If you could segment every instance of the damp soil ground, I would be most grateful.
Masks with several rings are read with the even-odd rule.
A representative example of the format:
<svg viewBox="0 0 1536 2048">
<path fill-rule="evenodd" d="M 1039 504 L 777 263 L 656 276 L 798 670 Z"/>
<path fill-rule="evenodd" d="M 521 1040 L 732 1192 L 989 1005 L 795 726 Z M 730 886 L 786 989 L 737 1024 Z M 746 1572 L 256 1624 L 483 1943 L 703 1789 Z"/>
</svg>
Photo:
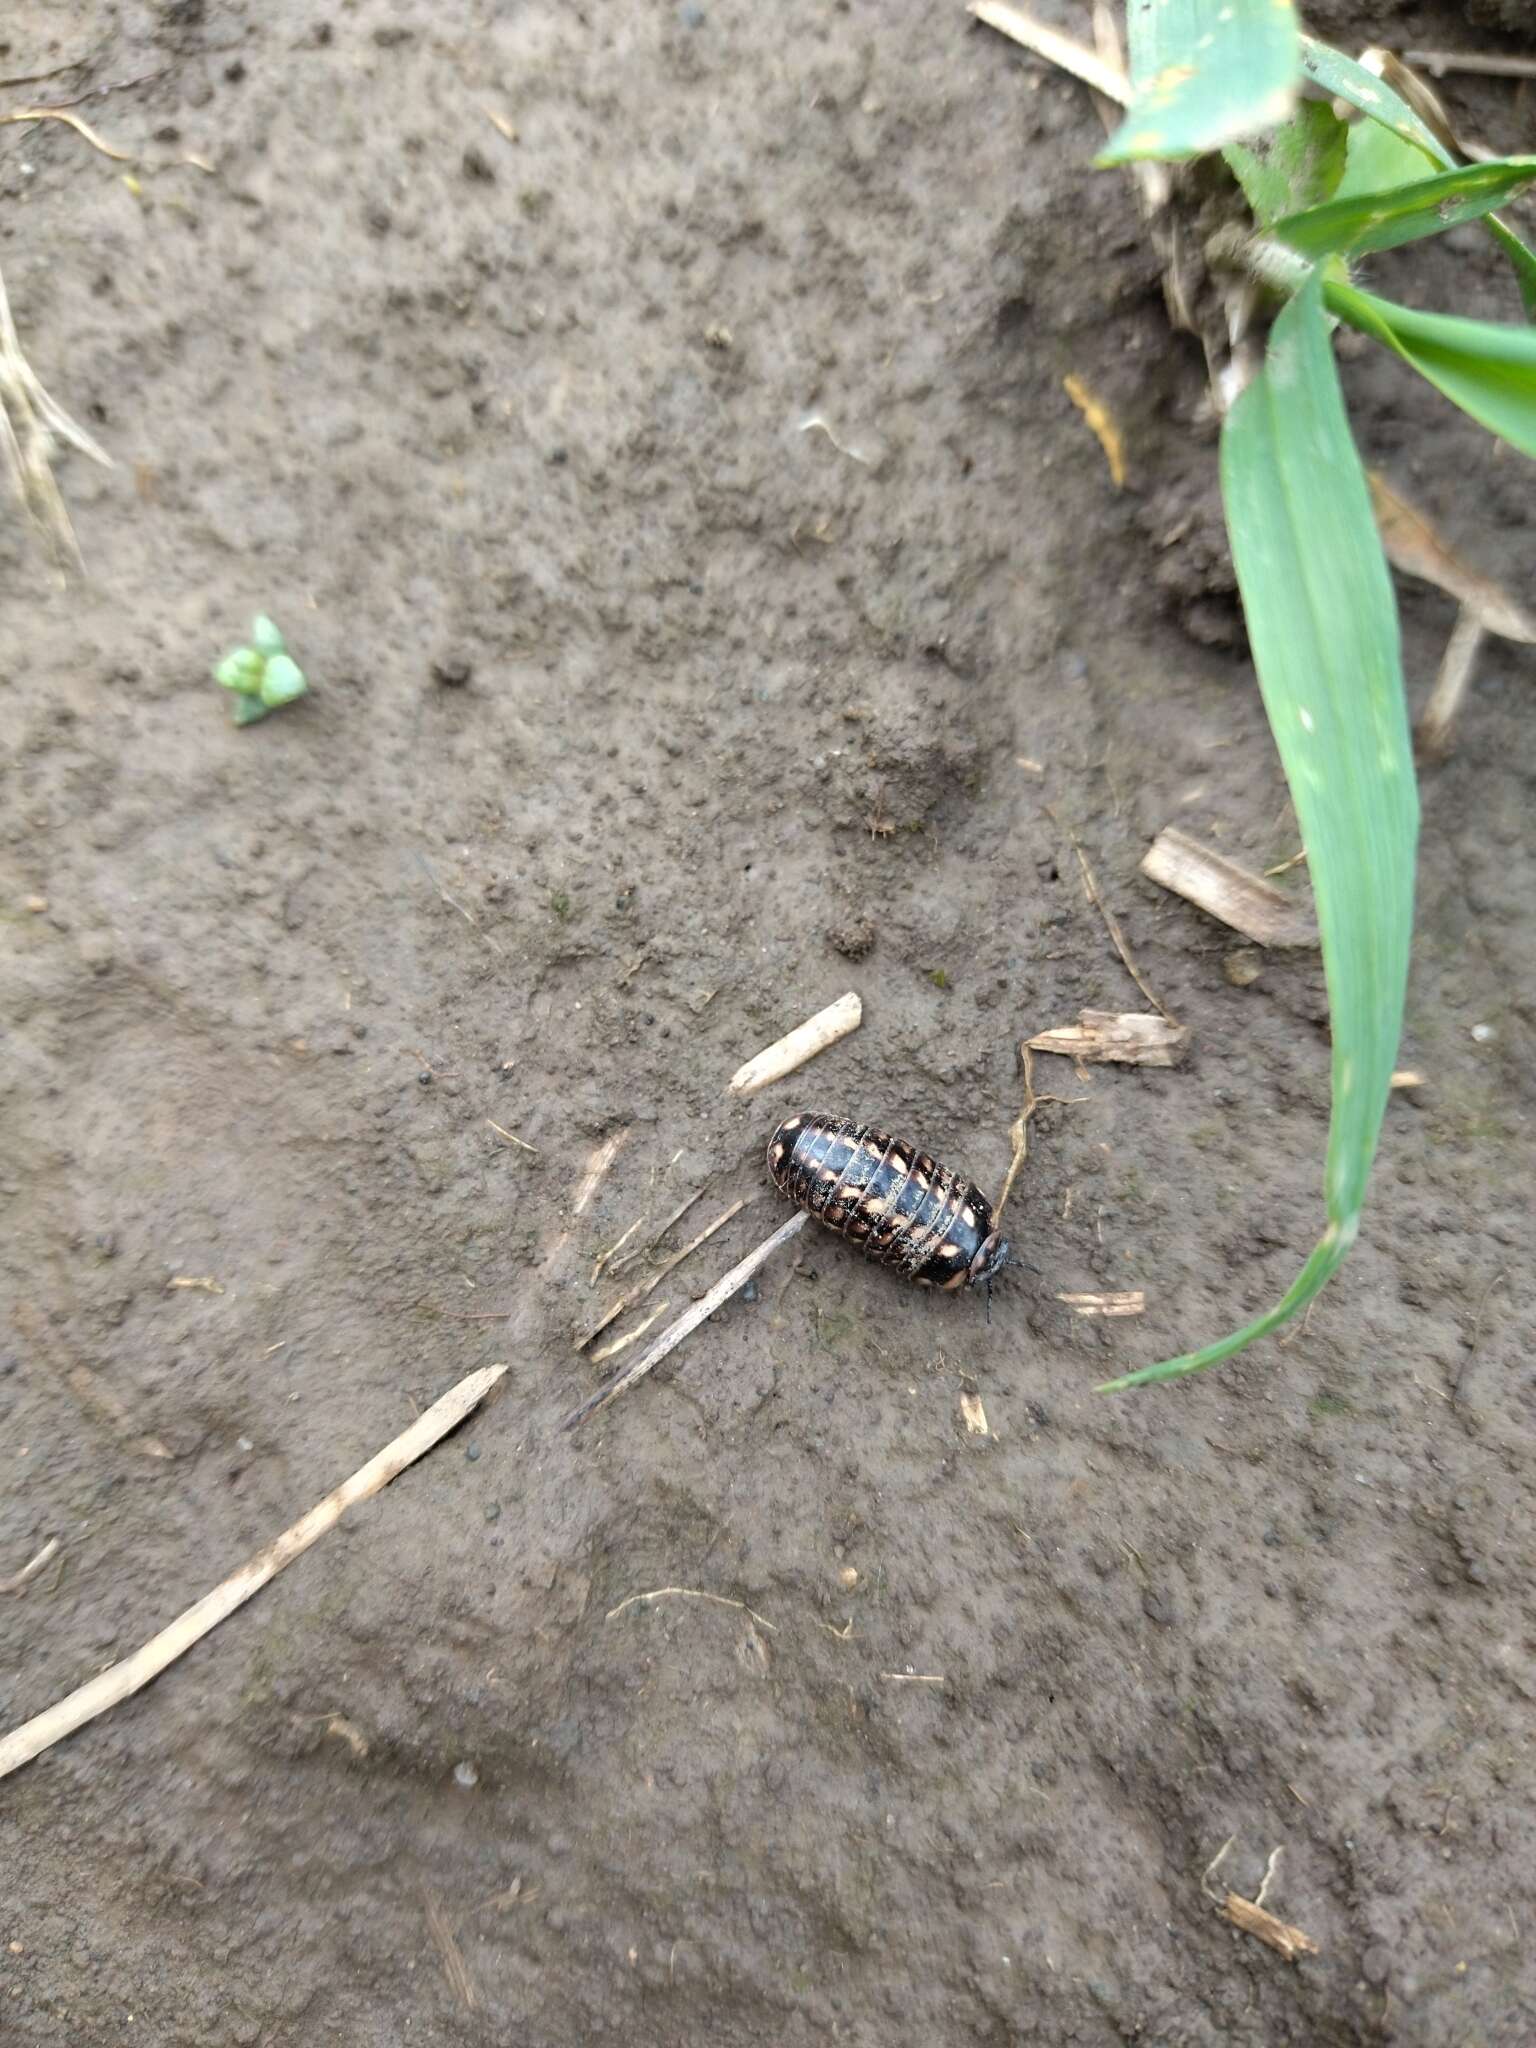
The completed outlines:
<svg viewBox="0 0 1536 2048">
<path fill-rule="evenodd" d="M 1083 92 L 945 6 L 852 4 L 23 4 L 0 27 L 4 105 L 70 100 L 127 165 L 58 123 L 0 129 L 0 260 L 32 363 L 115 459 L 61 469 L 89 575 L 61 590 L 17 516 L 2 531 L 0 1578 L 58 1539 L 48 1568 L 0 1599 L 0 1725 L 13 1726 L 147 1638 L 478 1365 L 508 1362 L 500 1396 L 147 1690 L 8 1781 L 0 1798 L 0 2039 L 45 2048 L 453 2044 L 1413 2043 L 1505 2048 L 1535 2033 L 1530 1220 L 1536 663 L 1491 645 L 1454 758 L 1427 779 L 1417 945 L 1403 1059 L 1427 1078 L 1392 1101 L 1362 1242 L 1304 1325 L 1198 1381 L 1112 1400 L 1095 1383 L 1218 1334 L 1280 1294 L 1317 1234 L 1328 1099 L 1327 1009 L 1313 955 L 1229 967 L 1232 938 L 1137 874 L 1149 839 L 1171 821 L 1264 868 L 1297 846 L 1230 593 L 1199 350 L 1171 333 L 1127 183 L 1087 169 L 1101 132 Z M 1019 1259 L 992 1301 L 924 1297 L 812 1231 L 634 1393 L 575 1437 L 557 1424 L 602 1373 L 571 1341 L 652 1259 L 592 1285 L 593 1262 L 639 1218 L 638 1247 L 701 1188 L 655 1259 L 740 1197 L 748 1206 L 652 1296 L 675 1313 L 779 1220 L 762 1142 L 793 1107 L 883 1122 L 997 1190 L 1020 1100 L 1019 1038 L 1094 1008 L 1142 1008 L 1080 883 L 1075 836 L 1151 985 L 1194 1035 L 1179 1071 L 1039 1069 L 1045 1106 L 1007 1219 Z M 1520 590 L 1530 574 L 1530 473 L 1391 361 L 1344 349 L 1361 446 L 1481 567 Z M 239 732 L 207 671 L 259 609 L 275 616 L 314 683 L 300 706 Z M 1378 272 L 1418 302 L 1514 315 L 1492 248 L 1472 229 Z M 725 1093 L 741 1060 L 850 987 L 866 1006 L 859 1033 L 753 1103 Z M 1497 44 L 1496 9 L 1335 6 L 1311 18 L 1346 43 Z M 1318 1945 L 1296 1966 L 1224 1922 L 1208 1893 L 1255 1893 L 1278 1848 L 1268 1904 Z M 1448 81 L 1456 118 L 1495 147 L 1522 147 L 1533 108 L 1505 82 Z M 1438 593 L 1402 586 L 1406 670 L 1421 695 L 1453 619 Z M 1073 372 L 1122 424 L 1124 490 L 1062 384 Z M 1140 1317 L 1081 1318 L 1062 1296 L 1136 1290 Z M 596 1148 L 628 1133 L 587 1208 L 575 1193 Z"/>
</svg>

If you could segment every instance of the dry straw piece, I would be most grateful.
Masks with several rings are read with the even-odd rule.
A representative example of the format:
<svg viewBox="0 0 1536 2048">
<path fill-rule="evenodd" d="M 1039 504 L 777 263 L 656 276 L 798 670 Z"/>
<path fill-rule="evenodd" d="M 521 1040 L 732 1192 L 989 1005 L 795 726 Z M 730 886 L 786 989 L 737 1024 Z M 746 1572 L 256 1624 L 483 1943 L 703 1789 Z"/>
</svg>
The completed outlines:
<svg viewBox="0 0 1536 2048">
<path fill-rule="evenodd" d="M 858 993 L 849 992 L 743 1065 L 729 1082 L 729 1092 L 741 1098 L 749 1097 L 791 1073 L 859 1027 L 862 1019 L 862 1004 Z"/>
<path fill-rule="evenodd" d="M 16 1770 L 77 1729 L 140 1690 L 335 1526 L 346 1510 L 375 1495 L 465 1418 L 508 1371 L 505 1364 L 495 1364 L 469 1374 L 354 1474 L 220 1584 L 136 1651 L 0 1740 L 0 1779 Z"/>
<path fill-rule="evenodd" d="M 1160 1015 L 1083 1010 L 1078 1024 L 1041 1032 L 1026 1042 L 1028 1049 L 1068 1057 L 1079 1063 L 1119 1063 L 1170 1068 L 1181 1063 L 1191 1041 L 1188 1029 Z"/>
<path fill-rule="evenodd" d="M 1142 860 L 1141 871 L 1152 881 L 1191 902 L 1221 922 L 1267 947 L 1309 947 L 1319 943 L 1315 923 L 1293 900 L 1262 877 L 1199 842 L 1176 826 L 1163 829 Z"/>
</svg>

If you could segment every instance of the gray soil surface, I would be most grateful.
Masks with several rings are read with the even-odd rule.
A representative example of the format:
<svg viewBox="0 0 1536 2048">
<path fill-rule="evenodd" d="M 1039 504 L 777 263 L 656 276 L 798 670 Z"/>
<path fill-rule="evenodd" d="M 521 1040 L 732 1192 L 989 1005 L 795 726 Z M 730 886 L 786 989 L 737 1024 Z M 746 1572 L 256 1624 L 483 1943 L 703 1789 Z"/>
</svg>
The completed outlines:
<svg viewBox="0 0 1536 2048">
<path fill-rule="evenodd" d="M 21 0 L 1 24 L 0 105 L 69 100 L 130 167 L 58 124 L 0 127 L 0 261 L 32 363 L 116 460 L 62 468 L 90 579 L 61 590 L 17 515 L 0 529 L 0 1214 L 0 1580 L 57 1537 L 49 1568 L 0 1600 L 0 1727 L 12 1727 L 144 1640 L 479 1364 L 509 1362 L 500 1397 L 150 1687 L 0 1789 L 0 2040 L 48 2048 L 655 2044 L 1525 2044 L 1536 2034 L 1531 1289 L 1535 660 L 1490 645 L 1456 756 L 1426 781 L 1418 941 L 1403 1058 L 1429 1078 L 1392 1101 L 1362 1243 L 1303 1327 L 1194 1382 L 1109 1400 L 1096 1382 L 1217 1335 L 1279 1295 L 1319 1232 L 1329 1053 L 1316 957 L 1270 955 L 1247 987 L 1223 973 L 1232 939 L 1136 872 L 1170 820 L 1265 868 L 1297 844 L 1230 594 L 1199 350 L 1170 331 L 1127 181 L 1087 168 L 1101 131 L 1086 95 L 946 4 L 305 0 Z M 1142 1008 L 1080 883 L 1075 834 L 1151 983 L 1196 1036 L 1182 1071 L 1038 1069 L 1045 1107 L 1007 1221 L 1020 1258 L 993 1301 L 923 1297 L 813 1230 L 645 1384 L 575 1437 L 557 1424 L 602 1374 L 571 1341 L 647 1263 L 591 1285 L 598 1252 L 705 1189 L 662 1253 L 740 1196 L 749 1206 L 657 1291 L 674 1313 L 779 1221 L 761 1146 L 795 1107 L 882 1121 L 997 1189 L 1019 1105 L 1018 1039 L 1095 1007 Z M 1529 586 L 1531 473 L 1391 360 L 1343 349 L 1361 446 L 1489 574 Z M 240 732 L 207 670 L 261 609 L 278 619 L 315 686 L 299 707 Z M 1415 300 L 1510 318 L 1515 295 L 1486 237 L 1461 230 L 1376 272 Z M 796 1079 L 743 1106 L 724 1092 L 739 1061 L 851 986 L 863 1029 Z M 1490 43 L 1452 7 L 1335 5 L 1311 16 L 1346 45 Z M 1231 1838 L 1213 1888 L 1267 1897 L 1321 1952 L 1295 1966 L 1222 1921 L 1201 1877 Z M 1448 80 L 1452 110 L 1495 148 L 1529 144 L 1532 102 L 1505 81 Z M 1407 672 L 1422 692 L 1452 624 L 1448 599 L 1402 587 Z M 1121 420 L 1131 473 L 1122 492 L 1062 382 L 1075 372 Z M 1141 1288 L 1141 1318 L 1079 1319 L 1062 1294 Z M 572 1212 L 593 1149 L 629 1130 L 592 1203 Z"/>
</svg>

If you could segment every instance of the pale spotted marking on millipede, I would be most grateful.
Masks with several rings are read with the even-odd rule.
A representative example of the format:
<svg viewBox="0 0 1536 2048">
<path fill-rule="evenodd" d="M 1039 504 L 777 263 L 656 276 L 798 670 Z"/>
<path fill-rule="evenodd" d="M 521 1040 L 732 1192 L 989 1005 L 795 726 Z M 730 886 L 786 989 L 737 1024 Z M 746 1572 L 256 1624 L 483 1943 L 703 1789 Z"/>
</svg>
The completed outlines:
<svg viewBox="0 0 1536 2048">
<path fill-rule="evenodd" d="M 1009 1247 L 993 1224 L 991 1205 L 972 1182 L 885 1132 L 844 1119 L 804 1113 L 784 1120 L 775 1130 L 767 1148 L 767 1167 L 780 1192 L 818 1221 L 842 1235 L 871 1260 L 897 1270 L 921 1286 L 948 1291 L 991 1281 L 1007 1262 Z"/>
</svg>

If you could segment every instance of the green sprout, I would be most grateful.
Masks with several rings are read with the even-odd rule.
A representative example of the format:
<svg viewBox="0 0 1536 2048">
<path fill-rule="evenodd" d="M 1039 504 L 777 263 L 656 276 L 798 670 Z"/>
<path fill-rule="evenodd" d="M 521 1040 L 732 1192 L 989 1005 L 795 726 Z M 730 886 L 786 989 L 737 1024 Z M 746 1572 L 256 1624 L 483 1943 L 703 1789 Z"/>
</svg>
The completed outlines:
<svg viewBox="0 0 1536 2048">
<path fill-rule="evenodd" d="M 250 644 L 231 650 L 212 671 L 217 682 L 235 695 L 234 723 L 239 727 L 256 721 L 307 693 L 307 677 L 289 655 L 282 634 L 270 618 L 259 614 L 253 622 Z"/>
</svg>

